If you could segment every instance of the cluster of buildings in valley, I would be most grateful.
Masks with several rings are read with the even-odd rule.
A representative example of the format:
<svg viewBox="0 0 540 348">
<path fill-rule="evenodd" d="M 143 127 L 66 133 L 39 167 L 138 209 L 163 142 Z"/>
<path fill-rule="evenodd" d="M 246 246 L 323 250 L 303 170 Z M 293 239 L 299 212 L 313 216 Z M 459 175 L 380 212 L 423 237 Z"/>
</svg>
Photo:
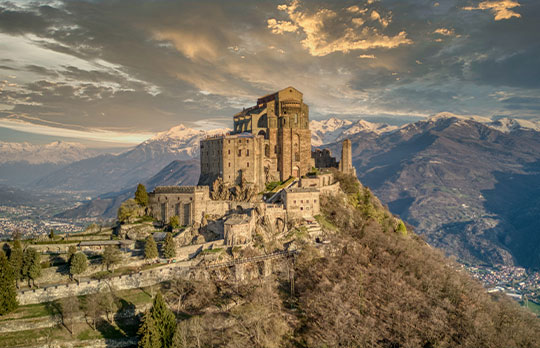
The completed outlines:
<svg viewBox="0 0 540 348">
<path fill-rule="evenodd" d="M 45 217 L 33 207 L 27 206 L 6 206 L 0 205 L 0 239 L 8 239 L 12 237 L 13 233 L 19 232 L 22 238 L 31 238 L 48 234 L 52 230 L 66 232 L 72 232 L 81 231 L 86 221 L 80 221 L 74 222 Z"/>
<path fill-rule="evenodd" d="M 540 302 L 540 272 L 529 271 L 521 267 L 499 265 L 494 267 L 480 266 L 463 266 L 471 275 L 474 278 L 480 281 L 488 290 L 488 292 L 502 292 L 517 300 L 522 300 L 526 299 L 538 302 Z"/>
</svg>

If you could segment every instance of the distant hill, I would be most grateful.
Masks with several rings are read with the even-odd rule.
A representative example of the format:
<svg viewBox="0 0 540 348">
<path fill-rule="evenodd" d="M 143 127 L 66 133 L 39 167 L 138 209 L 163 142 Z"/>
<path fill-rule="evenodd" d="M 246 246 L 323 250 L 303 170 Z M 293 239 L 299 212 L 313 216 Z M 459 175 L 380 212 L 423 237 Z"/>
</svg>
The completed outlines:
<svg viewBox="0 0 540 348">
<path fill-rule="evenodd" d="M 154 137 L 140 144 L 134 148 L 118 155 L 102 155 L 73 163 L 40 179 L 35 183 L 35 188 L 43 190 L 76 191 L 84 191 L 96 196 L 109 192 L 116 192 L 121 188 L 133 186 L 139 182 L 143 181 L 156 174 L 173 160 L 190 160 L 198 157 L 200 139 L 208 135 L 224 133 L 227 129 L 208 131 L 196 130 L 180 125 L 169 130 L 158 134 Z"/>
<path fill-rule="evenodd" d="M 0 141 L 0 183 L 8 185 L 23 187 L 38 179 L 43 176 L 58 170 L 67 164 L 91 157 L 95 156 L 96 152 L 87 148 L 81 144 L 64 142 L 58 141 L 43 145 L 35 145 L 27 143 L 22 143 L 4 142 Z"/>
<path fill-rule="evenodd" d="M 375 135 L 360 134 L 351 136 L 353 147 L 353 161 L 361 181 L 372 189 L 391 210 L 416 227 L 417 231 L 427 239 L 430 244 L 441 248 L 465 261 L 493 263 L 515 263 L 530 267 L 540 267 L 540 239 L 536 222 L 540 208 L 540 133 L 532 126 L 518 122 L 499 121 L 494 122 L 446 114 L 441 114 L 426 120 L 407 125 L 394 132 Z M 334 153 L 340 152 L 340 144 L 333 144 Z"/>
<path fill-rule="evenodd" d="M 107 193 L 100 196 L 75 208 L 70 209 L 57 215 L 55 217 L 74 219 L 91 217 L 108 218 L 116 217 L 118 208 L 122 202 L 132 197 L 136 189 L 136 185 L 123 190 Z M 183 161 L 177 160 L 171 162 L 155 175 L 148 179 L 141 182 L 146 186 L 147 191 L 151 191 L 158 185 L 174 186 L 179 185 L 196 185 L 200 172 L 199 160 L 193 160 Z"/>
</svg>

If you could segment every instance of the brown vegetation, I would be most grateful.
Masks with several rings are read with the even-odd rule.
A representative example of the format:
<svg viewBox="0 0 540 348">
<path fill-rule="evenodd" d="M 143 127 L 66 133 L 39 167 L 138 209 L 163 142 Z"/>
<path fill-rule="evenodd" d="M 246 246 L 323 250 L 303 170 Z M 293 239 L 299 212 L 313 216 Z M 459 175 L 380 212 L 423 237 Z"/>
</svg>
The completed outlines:
<svg viewBox="0 0 540 348">
<path fill-rule="evenodd" d="M 452 262 L 412 233 L 407 234 L 401 220 L 394 218 L 366 188 L 350 183 L 347 195 L 323 197 L 321 207 L 327 223 L 336 226 L 325 251 L 305 247 L 296 262 L 294 293 L 288 277 L 252 282 L 244 285 L 214 281 L 179 281 L 171 285 L 167 298 L 181 319 L 173 341 L 175 347 L 208 347 L 212 346 L 251 347 L 540 347 L 540 321 L 516 303 L 504 297 L 493 297 Z"/>
</svg>

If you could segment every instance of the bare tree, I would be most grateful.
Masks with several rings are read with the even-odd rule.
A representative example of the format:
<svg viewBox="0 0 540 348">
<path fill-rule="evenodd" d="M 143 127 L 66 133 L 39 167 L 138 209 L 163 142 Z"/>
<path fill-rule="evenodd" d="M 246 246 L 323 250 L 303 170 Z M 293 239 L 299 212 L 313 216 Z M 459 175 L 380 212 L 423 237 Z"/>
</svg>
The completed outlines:
<svg viewBox="0 0 540 348">
<path fill-rule="evenodd" d="M 80 307 L 79 305 L 79 301 L 77 297 L 72 295 L 68 297 L 60 299 L 60 306 L 62 318 L 62 322 L 65 327 L 69 330 L 72 336 L 74 333 L 74 326 L 76 317 L 79 312 Z"/>
<path fill-rule="evenodd" d="M 93 330 L 97 330 L 97 324 L 101 317 L 104 312 L 104 308 L 101 305 L 101 300 L 102 294 L 96 294 L 92 294 L 86 297 L 84 308 L 86 319 L 89 325 Z"/>
</svg>

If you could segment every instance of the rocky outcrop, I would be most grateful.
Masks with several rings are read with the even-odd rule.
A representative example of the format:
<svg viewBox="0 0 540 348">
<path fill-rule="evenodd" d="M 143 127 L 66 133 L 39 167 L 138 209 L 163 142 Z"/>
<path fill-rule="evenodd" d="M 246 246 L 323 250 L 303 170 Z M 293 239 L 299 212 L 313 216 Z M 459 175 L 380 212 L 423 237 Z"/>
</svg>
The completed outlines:
<svg viewBox="0 0 540 348">
<path fill-rule="evenodd" d="M 144 222 L 146 223 L 132 224 L 122 224 L 117 226 L 117 234 L 120 238 L 124 239 L 137 240 L 144 240 L 148 235 L 152 234 L 155 230 L 152 222 Z"/>
</svg>

